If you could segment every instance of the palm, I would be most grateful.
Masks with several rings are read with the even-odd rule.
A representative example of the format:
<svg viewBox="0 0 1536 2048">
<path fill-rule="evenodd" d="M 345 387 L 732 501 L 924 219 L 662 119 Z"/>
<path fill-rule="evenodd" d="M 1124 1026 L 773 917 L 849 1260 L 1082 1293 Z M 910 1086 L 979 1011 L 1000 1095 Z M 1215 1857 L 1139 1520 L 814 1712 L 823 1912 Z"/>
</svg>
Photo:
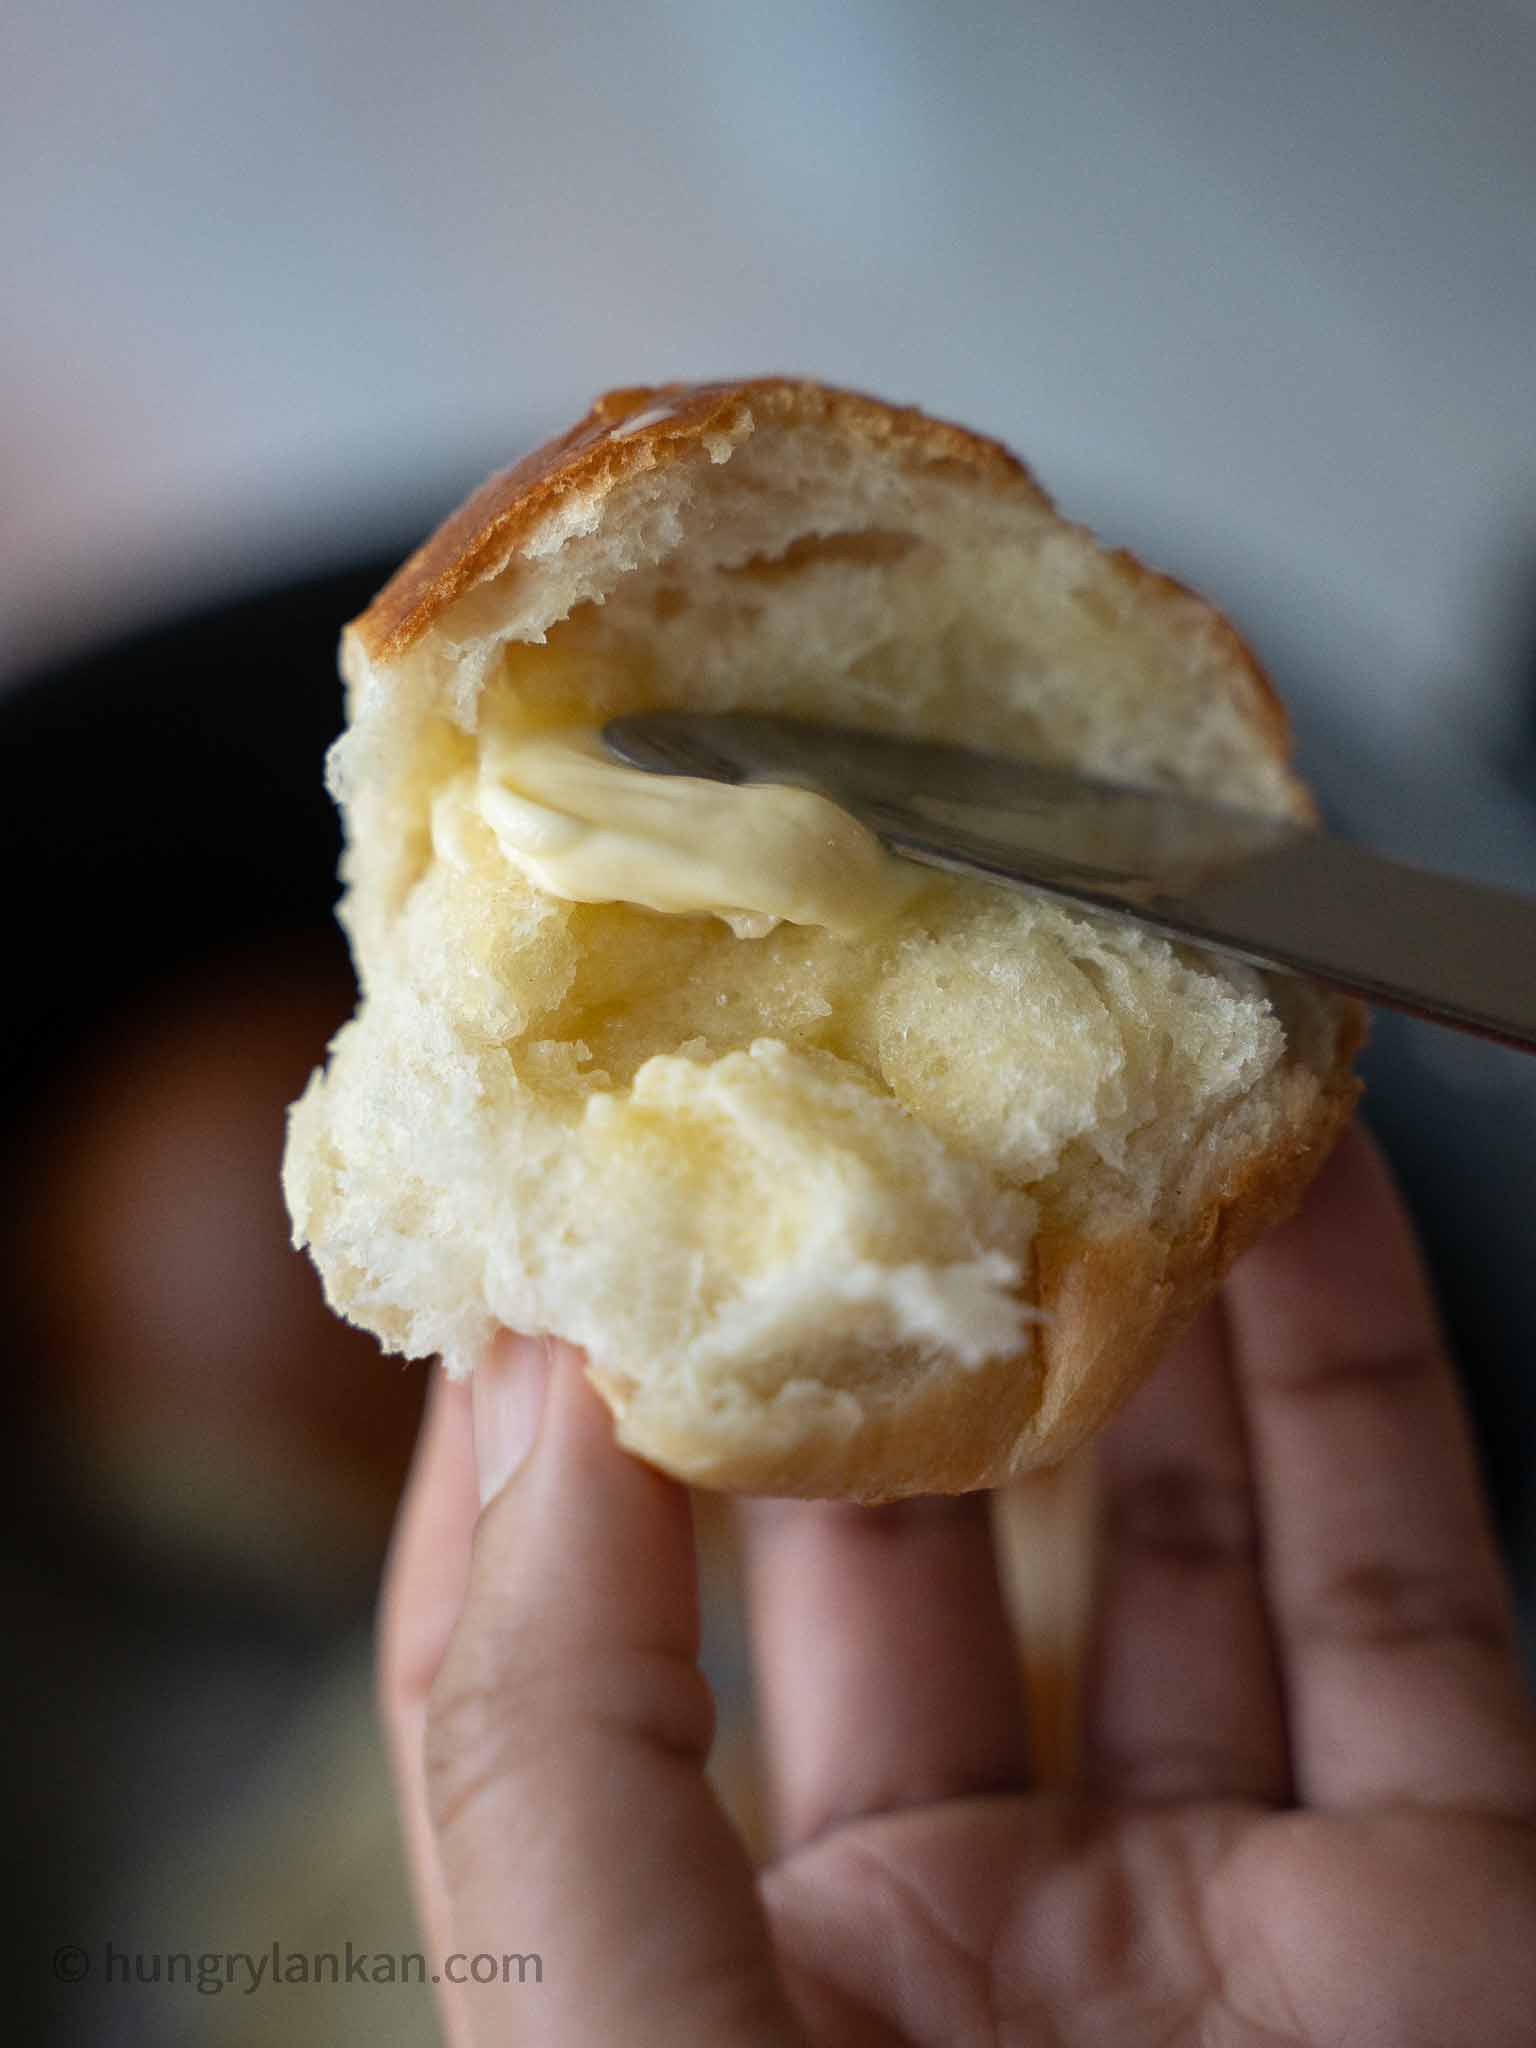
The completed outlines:
<svg viewBox="0 0 1536 2048">
<path fill-rule="evenodd" d="M 623 1457 L 575 1371 L 557 1377 L 535 1459 L 481 1520 L 475 1578 L 446 1660 L 442 1650 L 470 1557 L 467 1414 L 441 1403 L 395 1564 L 386 1677 L 425 1910 L 445 1943 L 493 1951 L 510 1925 L 546 1927 L 563 1960 L 536 2010 L 521 1993 L 445 2002 L 452 2040 L 852 2048 L 1501 2048 L 1536 2039 L 1536 1734 L 1469 1445 L 1406 1228 L 1368 1148 L 1347 1142 L 1298 1221 L 1268 1239 L 1101 1442 L 1102 1539 L 1068 1792 L 1034 1790 L 1027 1722 L 984 1502 L 917 1503 L 876 1511 L 813 1503 L 751 1503 L 746 1550 L 758 1693 L 781 1855 L 756 1880 L 702 1773 L 710 1720 L 697 1666 L 690 1511 L 683 1491 Z M 435 1728 L 432 1770 L 422 1775 L 422 1722 Z"/>
<path fill-rule="evenodd" d="M 1536 1860 L 1527 1834 L 1483 1816 L 1398 1810 L 1347 1818 L 1257 1811 L 1239 1804 L 1138 1807 L 1025 1797 L 961 1802 L 843 1827 L 774 1869 L 765 1889 L 776 1942 L 813 2040 L 848 2048 L 1006 2042 L 1021 2048 L 1214 2048 L 1313 2048 L 1375 2040 L 1399 2048 L 1497 2048 L 1527 2041 L 1536 2004 L 1536 1953 L 1522 1934 L 1536 1913 Z"/>
</svg>

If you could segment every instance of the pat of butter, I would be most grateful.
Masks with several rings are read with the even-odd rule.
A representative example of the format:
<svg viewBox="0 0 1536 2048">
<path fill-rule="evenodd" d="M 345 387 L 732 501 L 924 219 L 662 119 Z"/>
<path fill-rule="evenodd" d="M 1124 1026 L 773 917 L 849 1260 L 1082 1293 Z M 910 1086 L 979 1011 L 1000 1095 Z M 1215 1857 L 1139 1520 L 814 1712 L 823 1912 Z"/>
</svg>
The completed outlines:
<svg viewBox="0 0 1536 2048">
<path fill-rule="evenodd" d="M 541 890 L 575 903 L 629 903 L 663 913 L 709 913 L 726 920 L 738 937 L 761 937 L 782 921 L 856 935 L 900 909 L 924 882 L 919 872 L 885 852 L 873 834 L 828 799 L 782 786 L 732 786 L 694 778 L 653 775 L 610 759 L 592 723 L 525 727 L 513 706 L 502 706 L 481 729 L 479 765 L 442 791 L 434 810 L 434 842 L 449 859 L 463 843 L 454 819 L 461 806 L 478 812 L 505 857 Z"/>
</svg>

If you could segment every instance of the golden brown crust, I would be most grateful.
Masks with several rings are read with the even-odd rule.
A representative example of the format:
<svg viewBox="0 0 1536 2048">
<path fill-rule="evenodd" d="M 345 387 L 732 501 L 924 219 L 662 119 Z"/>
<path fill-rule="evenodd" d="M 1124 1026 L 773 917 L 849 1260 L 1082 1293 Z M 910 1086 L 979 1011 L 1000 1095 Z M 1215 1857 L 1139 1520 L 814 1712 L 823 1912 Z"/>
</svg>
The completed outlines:
<svg viewBox="0 0 1536 2048">
<path fill-rule="evenodd" d="M 1053 1463 L 1095 1432 L 1132 1392 L 1207 1300 L 1239 1256 L 1269 1229 L 1291 1215 L 1352 1114 L 1362 1087 L 1351 1066 L 1363 1034 L 1364 1012 L 1357 1003 L 1347 1004 L 1334 1065 L 1307 1119 L 1249 1161 L 1172 1243 L 1146 1233 L 1103 1242 L 1047 1233 L 1036 1244 L 1039 1301 L 1054 1317 L 1047 1330 L 1045 1392 L 1028 1463 Z"/>
<path fill-rule="evenodd" d="M 1255 654 L 1230 620 L 1193 588 L 1165 572 L 1152 568 L 1126 549 L 1116 549 L 1108 558 L 1125 581 L 1158 594 L 1161 598 L 1192 603 L 1206 616 L 1207 630 L 1251 687 L 1249 705 L 1266 734 L 1278 761 L 1289 761 L 1294 741 L 1289 713 Z M 1309 815 L 1316 817 L 1316 806 L 1309 790 L 1296 785 Z"/>
<path fill-rule="evenodd" d="M 402 656 L 460 596 L 497 571 L 565 498 L 595 492 L 603 496 L 626 477 L 680 459 L 719 437 L 730 438 L 751 419 L 769 419 L 780 425 L 817 424 L 867 444 L 880 443 L 927 464 L 957 464 L 972 482 L 989 480 L 1045 506 L 1049 503 L 1022 462 L 1000 443 L 948 422 L 862 394 L 798 379 L 763 377 L 738 381 L 621 388 L 599 396 L 583 420 L 482 484 L 402 566 L 350 629 L 370 661 L 389 662 Z M 658 415 L 628 432 L 625 422 Z"/>
<path fill-rule="evenodd" d="M 759 1421 L 746 1414 L 724 1426 L 705 1417 L 684 1421 L 665 1395 L 652 1406 L 641 1389 L 636 1399 L 624 1403 L 599 1370 L 589 1374 L 616 1414 L 616 1436 L 625 1447 L 679 1478 L 708 1489 L 790 1497 L 836 1497 L 872 1503 L 917 1494 L 960 1493 L 993 1484 L 1000 1476 L 992 1446 L 1011 1447 L 1028 1434 L 1039 1403 L 1040 1371 L 1029 1353 L 970 1371 L 959 1369 L 927 1387 L 918 1399 L 870 1405 L 852 1433 L 832 1419 L 820 1424 L 809 1421 L 792 1436 L 775 1442 Z"/>
<path fill-rule="evenodd" d="M 598 397 L 584 418 L 510 467 L 492 475 L 408 558 L 347 632 L 370 663 L 390 663 L 408 652 L 460 597 L 500 570 L 565 500 L 586 495 L 604 496 L 629 476 L 692 456 L 713 441 L 733 438 L 755 422 L 821 426 L 868 446 L 879 444 L 925 466 L 957 468 L 971 484 L 985 483 L 1052 512 L 1056 508 L 1024 463 L 1001 442 L 914 409 L 810 380 L 771 376 L 732 381 L 617 388 Z M 1124 581 L 1196 607 L 1247 687 L 1246 707 L 1264 727 L 1278 760 L 1289 760 L 1292 737 L 1287 712 L 1254 654 L 1231 623 L 1198 593 L 1122 549 L 1107 558 Z"/>
</svg>

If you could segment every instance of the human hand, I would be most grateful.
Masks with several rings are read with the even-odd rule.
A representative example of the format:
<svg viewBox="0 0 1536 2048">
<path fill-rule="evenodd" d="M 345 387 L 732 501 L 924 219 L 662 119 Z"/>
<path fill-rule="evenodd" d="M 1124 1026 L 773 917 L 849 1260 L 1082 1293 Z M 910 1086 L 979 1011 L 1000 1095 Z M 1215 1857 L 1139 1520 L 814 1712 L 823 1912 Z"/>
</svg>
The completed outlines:
<svg viewBox="0 0 1536 2048">
<path fill-rule="evenodd" d="M 761 1712 L 777 1792 L 779 1853 L 757 1874 L 704 1779 L 712 1706 L 698 1669 L 695 1564 L 686 1490 L 620 1452 L 572 1353 L 513 1340 L 474 1383 L 480 1472 L 494 1498 L 477 1520 L 469 1395 L 436 1387 L 385 1588 L 381 1683 L 422 1917 L 436 1952 L 539 1952 L 544 1982 L 442 1988 L 451 2043 L 881 2048 L 903 2043 L 1269 2048 L 1499 2048 L 1536 2039 L 1536 1732 L 1464 1423 L 1404 1216 L 1367 1139 L 1346 1138 L 1299 1216 L 1246 1256 L 1210 1309 L 1102 1440 L 1105 1556 L 1084 1707 L 1082 1785 L 1068 1794 L 1031 1792 L 1017 1677 L 981 1498 L 864 1510 L 822 1503 L 751 1503 L 747 1545 Z"/>
</svg>

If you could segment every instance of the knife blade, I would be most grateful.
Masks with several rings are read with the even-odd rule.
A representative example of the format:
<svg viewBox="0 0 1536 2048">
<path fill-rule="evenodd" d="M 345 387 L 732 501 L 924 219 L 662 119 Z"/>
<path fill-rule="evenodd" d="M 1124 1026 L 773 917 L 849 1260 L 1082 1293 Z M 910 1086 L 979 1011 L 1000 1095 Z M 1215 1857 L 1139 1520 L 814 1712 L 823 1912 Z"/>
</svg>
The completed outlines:
<svg viewBox="0 0 1536 2048">
<path fill-rule="evenodd" d="M 921 740 L 773 716 L 666 712 L 620 717 L 604 727 L 603 742 L 613 757 L 643 771 L 723 782 L 783 784 L 822 793 L 858 819 L 896 853 L 915 861 L 1066 899 L 1098 913 L 1129 917 L 1164 934 L 1269 969 L 1305 975 L 1371 1001 L 1528 1050 L 1536 1050 L 1536 898 L 1400 863 L 1318 829 L 1209 802 L 1175 789 L 1126 785 L 1077 774 L 1062 767 Z"/>
</svg>

